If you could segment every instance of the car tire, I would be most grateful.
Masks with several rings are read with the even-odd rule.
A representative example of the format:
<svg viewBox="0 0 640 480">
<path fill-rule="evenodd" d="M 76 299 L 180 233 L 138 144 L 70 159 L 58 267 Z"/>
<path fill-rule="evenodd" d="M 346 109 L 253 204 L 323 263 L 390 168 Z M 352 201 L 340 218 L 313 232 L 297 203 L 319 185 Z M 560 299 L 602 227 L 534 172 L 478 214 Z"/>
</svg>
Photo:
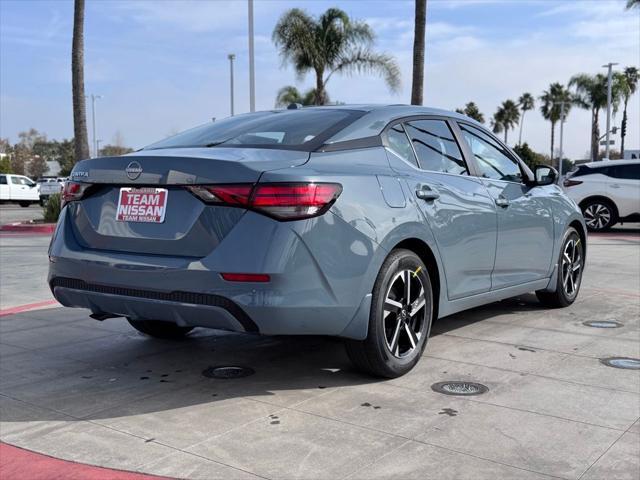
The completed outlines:
<svg viewBox="0 0 640 480">
<path fill-rule="evenodd" d="M 182 327 L 170 322 L 151 320 L 135 320 L 127 317 L 127 319 L 130 325 L 140 332 L 155 338 L 170 339 L 179 339 L 184 337 L 195 327 Z"/>
<path fill-rule="evenodd" d="M 31 204 L 31 202 L 26 201 L 23 201 L 19 202 L 20 207 L 24 208 L 28 208 Z"/>
<path fill-rule="evenodd" d="M 589 231 L 596 232 L 603 232 L 608 230 L 617 223 L 618 219 L 617 211 L 613 203 L 605 199 L 593 199 L 585 202 L 581 206 L 586 225 Z"/>
<path fill-rule="evenodd" d="M 559 255 L 557 279 L 555 291 L 551 292 L 542 290 L 536 291 L 536 295 L 540 302 L 546 306 L 553 308 L 562 308 L 571 305 L 576 299 L 580 289 L 585 260 L 584 251 L 584 245 L 582 245 L 582 240 L 575 228 L 570 227 L 565 233 Z"/>
<path fill-rule="evenodd" d="M 433 311 L 433 296 L 430 278 L 426 266 L 416 254 L 409 250 L 399 249 L 391 252 L 383 264 L 377 277 L 373 290 L 367 337 L 364 341 L 346 340 L 347 354 L 358 369 L 375 376 L 390 378 L 396 378 L 409 372 L 419 361 L 426 345 L 431 327 Z M 406 289 L 407 281 L 409 286 L 408 299 Z"/>
</svg>

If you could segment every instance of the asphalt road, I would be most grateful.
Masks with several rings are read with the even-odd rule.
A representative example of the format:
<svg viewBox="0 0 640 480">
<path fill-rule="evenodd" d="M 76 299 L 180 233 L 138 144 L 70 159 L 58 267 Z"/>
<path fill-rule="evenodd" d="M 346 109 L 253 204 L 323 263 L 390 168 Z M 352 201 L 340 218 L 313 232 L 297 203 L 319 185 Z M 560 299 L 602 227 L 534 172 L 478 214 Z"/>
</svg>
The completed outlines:
<svg viewBox="0 0 640 480">
<path fill-rule="evenodd" d="M 28 221 L 43 218 L 43 208 L 39 205 L 33 205 L 24 208 L 17 205 L 9 204 L 0 205 L 0 225 L 10 223 Z"/>
<path fill-rule="evenodd" d="M 87 464 L 190 479 L 339 479 L 463 479 L 640 479 L 640 371 L 606 367 L 600 359 L 613 356 L 640 358 L 640 231 L 626 228 L 622 231 L 588 238 L 588 264 L 579 298 L 569 309 L 543 309 L 532 294 L 492 304 L 440 320 L 435 324 L 424 357 L 415 370 L 400 379 L 385 382 L 354 372 L 339 341 L 325 338 L 262 337 L 197 330 L 187 340 L 176 342 L 153 340 L 133 331 L 122 318 L 98 322 L 88 318 L 87 311 L 53 308 L 0 317 L 0 440 L 32 451 Z M 45 283 L 47 237 L 0 237 L 2 307 L 51 298 Z M 482 383 L 489 391 L 474 397 L 449 396 L 431 391 L 434 383 L 453 380 Z M 256 371 L 250 377 L 222 380 L 206 378 L 201 373 L 210 366 L 243 365 Z M 604 329 L 585 326 L 583 321 L 619 321 L 621 328 Z"/>
</svg>

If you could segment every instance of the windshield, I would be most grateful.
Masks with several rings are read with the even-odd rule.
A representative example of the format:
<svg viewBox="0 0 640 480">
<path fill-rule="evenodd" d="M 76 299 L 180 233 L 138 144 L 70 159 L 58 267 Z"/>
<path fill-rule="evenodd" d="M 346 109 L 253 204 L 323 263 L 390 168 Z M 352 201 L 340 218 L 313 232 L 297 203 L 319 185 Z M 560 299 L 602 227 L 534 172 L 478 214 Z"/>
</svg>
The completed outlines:
<svg viewBox="0 0 640 480">
<path fill-rule="evenodd" d="M 230 146 L 311 150 L 320 146 L 325 140 L 360 116 L 363 112 L 349 110 L 327 109 L 301 109 L 243 114 L 199 126 L 145 147 L 145 150 L 167 148 Z"/>
</svg>

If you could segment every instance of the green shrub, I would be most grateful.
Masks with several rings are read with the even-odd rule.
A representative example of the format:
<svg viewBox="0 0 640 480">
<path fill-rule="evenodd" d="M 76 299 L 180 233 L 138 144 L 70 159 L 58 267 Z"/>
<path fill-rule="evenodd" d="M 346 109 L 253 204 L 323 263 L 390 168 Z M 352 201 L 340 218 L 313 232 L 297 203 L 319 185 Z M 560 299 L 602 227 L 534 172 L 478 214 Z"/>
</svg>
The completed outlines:
<svg viewBox="0 0 640 480">
<path fill-rule="evenodd" d="M 61 199 L 60 194 L 56 193 L 49 196 L 44 206 L 44 218 L 45 222 L 55 223 L 58 219 L 61 209 Z"/>
</svg>

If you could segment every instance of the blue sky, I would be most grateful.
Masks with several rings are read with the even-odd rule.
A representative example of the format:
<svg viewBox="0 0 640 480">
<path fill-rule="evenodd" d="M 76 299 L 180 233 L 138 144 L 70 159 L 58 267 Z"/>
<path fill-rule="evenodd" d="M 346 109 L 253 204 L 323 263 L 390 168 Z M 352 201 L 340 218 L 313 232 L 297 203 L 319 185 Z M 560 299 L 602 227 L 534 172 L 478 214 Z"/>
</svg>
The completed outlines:
<svg viewBox="0 0 640 480">
<path fill-rule="evenodd" d="M 85 91 L 105 96 L 98 103 L 98 137 L 109 144 L 118 131 L 127 145 L 138 148 L 182 129 L 229 114 L 228 53 L 236 53 L 236 112 L 248 111 L 247 3 L 243 0 L 158 1 L 144 0 L 87 0 L 85 35 Z M 624 0 L 534 0 L 428 0 L 425 104 L 454 110 L 473 99 L 489 119 L 499 103 L 527 91 L 538 97 L 552 81 L 566 83 L 574 72 L 596 73 L 610 60 L 624 65 L 640 65 L 640 10 L 624 11 Z M 0 136 L 15 141 L 18 132 L 33 127 L 53 138 L 72 137 L 70 54 L 73 16 L 72 1 L 0 0 Z M 413 30 L 413 1 L 379 1 L 373 0 L 295 1 L 255 0 L 257 109 L 272 108 L 278 88 L 291 83 L 305 90 L 313 85 L 313 76 L 298 80 L 291 67 L 284 67 L 271 40 L 272 29 L 280 15 L 289 8 L 299 7 L 316 14 L 336 5 L 355 18 L 368 21 L 377 34 L 376 49 L 395 55 L 402 70 L 402 89 L 396 94 L 390 93 L 380 78 L 368 76 L 333 77 L 327 87 L 332 99 L 350 103 L 408 103 L 410 97 Z M 588 149 L 589 113 L 574 108 L 565 127 L 566 151 L 572 158 L 583 158 Z M 535 109 L 525 118 L 524 139 L 540 152 L 549 152 L 550 126 Z M 627 148 L 640 148 L 640 93 L 631 100 Z M 509 144 L 515 142 L 518 132 L 511 132 Z"/>
</svg>

